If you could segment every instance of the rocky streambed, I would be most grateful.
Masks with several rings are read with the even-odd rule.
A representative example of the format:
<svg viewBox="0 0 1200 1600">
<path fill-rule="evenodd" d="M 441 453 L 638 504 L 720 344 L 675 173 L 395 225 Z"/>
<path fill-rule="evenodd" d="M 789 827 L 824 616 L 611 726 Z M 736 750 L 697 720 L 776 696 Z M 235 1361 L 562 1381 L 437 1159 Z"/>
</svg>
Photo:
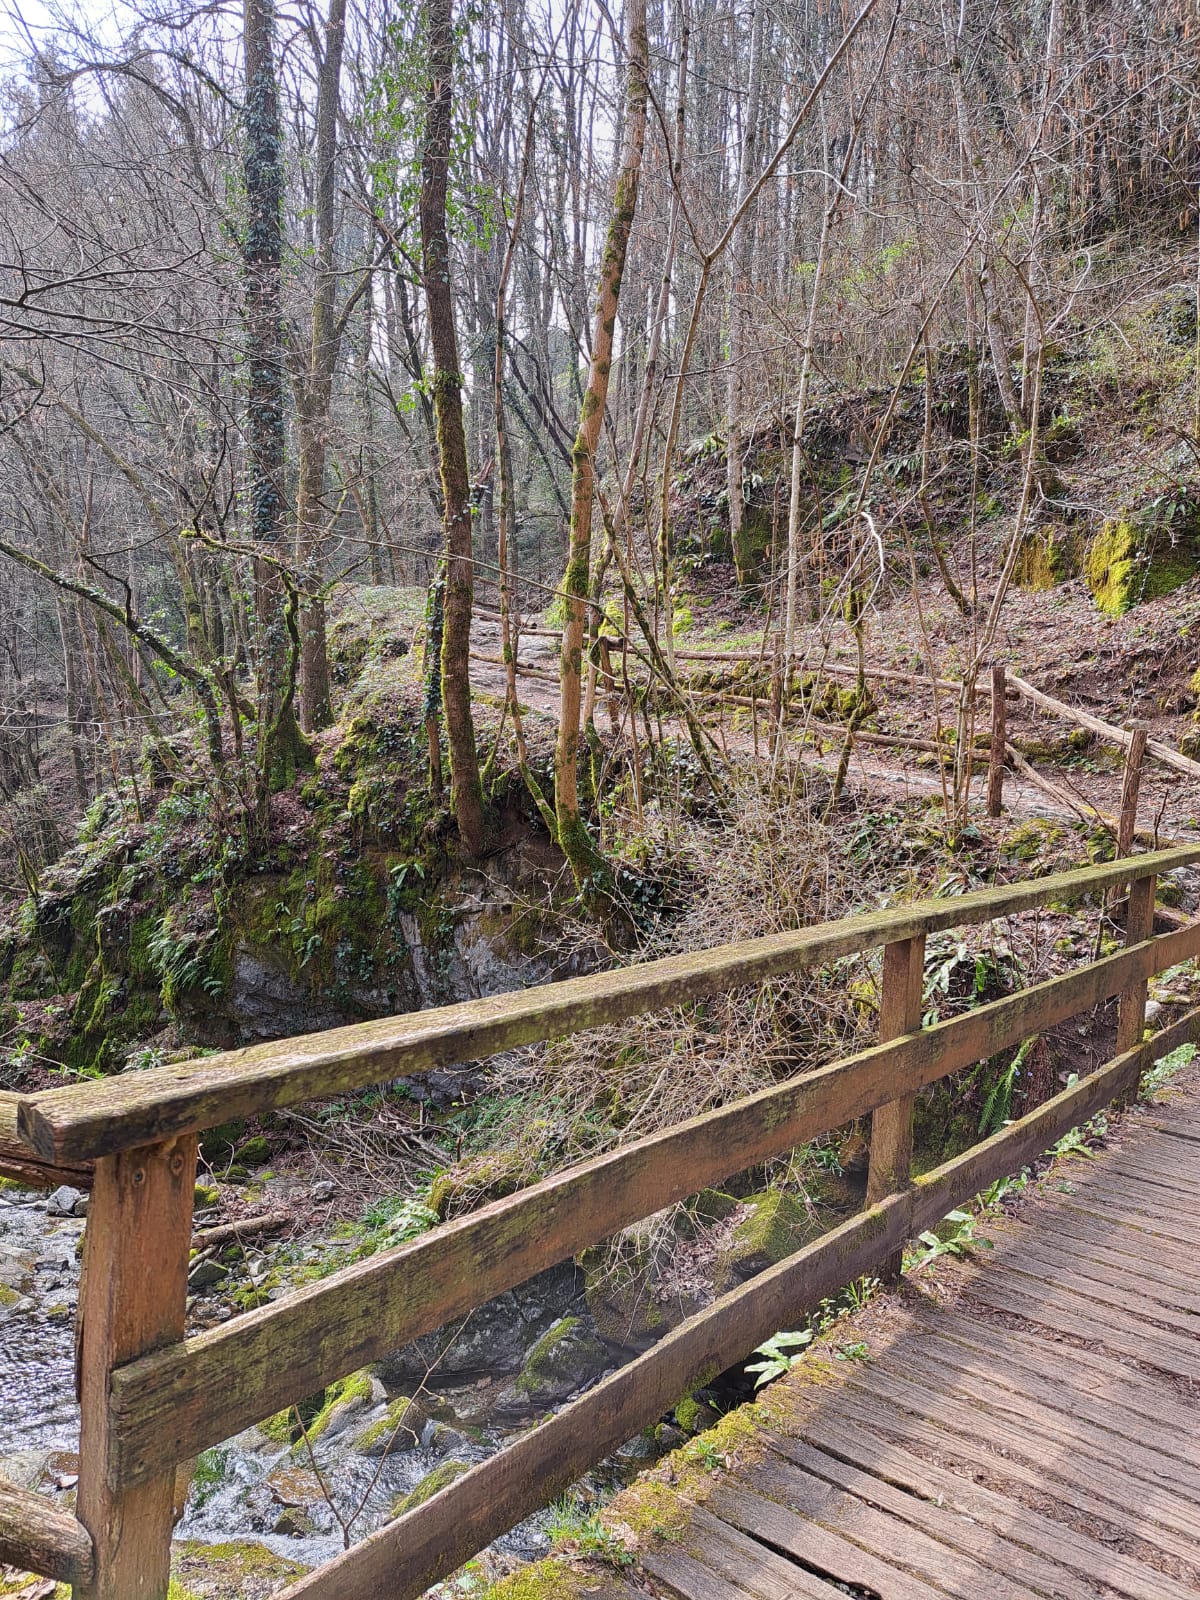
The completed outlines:
<svg viewBox="0 0 1200 1600">
<path fill-rule="evenodd" d="M 253 1600 L 280 1587 L 290 1573 L 321 1563 L 432 1494 L 601 1379 L 717 1293 L 790 1253 L 830 1222 L 778 1190 L 742 1199 L 709 1191 L 669 1222 L 676 1240 L 666 1278 L 638 1256 L 594 1253 L 555 1268 L 415 1343 L 204 1453 L 196 1462 L 176 1535 L 190 1593 L 214 1599 L 233 1594 Z M 79 1421 L 74 1395 L 74 1329 L 86 1198 L 69 1190 L 41 1196 L 7 1186 L 0 1191 L 0 1475 L 70 1503 L 76 1479 Z M 223 1322 L 335 1267 L 361 1246 L 361 1237 L 326 1233 L 201 1253 L 193 1262 L 188 1322 L 193 1330 Z M 575 1497 L 586 1502 L 617 1486 L 685 1436 L 672 1420 L 633 1440 L 578 1487 Z M 553 1514 L 542 1513 L 499 1540 L 483 1561 L 484 1573 L 546 1553 Z M 253 1186 L 257 1204 L 308 1214 L 323 1185 L 263 1173 Z M 648 1254 L 662 1255 L 662 1237 Z"/>
</svg>

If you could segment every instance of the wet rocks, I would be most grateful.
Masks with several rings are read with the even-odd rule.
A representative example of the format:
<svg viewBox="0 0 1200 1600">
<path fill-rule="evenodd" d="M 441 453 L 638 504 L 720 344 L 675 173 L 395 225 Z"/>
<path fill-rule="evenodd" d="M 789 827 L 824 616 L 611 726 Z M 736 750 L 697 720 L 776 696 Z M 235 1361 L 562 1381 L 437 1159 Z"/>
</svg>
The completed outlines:
<svg viewBox="0 0 1200 1600">
<path fill-rule="evenodd" d="M 541 1406 L 558 1402 L 595 1380 L 610 1365 L 610 1358 L 589 1317 L 565 1317 L 554 1323 L 526 1353 L 524 1363 L 514 1385 L 516 1393 L 532 1405 Z"/>
<path fill-rule="evenodd" d="M 410 1389 L 423 1382 L 430 1371 L 437 1371 L 439 1381 L 454 1381 L 487 1374 L 515 1374 L 523 1367 L 528 1349 L 556 1320 L 578 1310 L 582 1299 L 582 1278 L 569 1262 L 541 1274 L 479 1308 L 463 1323 L 450 1324 L 383 1359 L 374 1369 L 391 1393 Z"/>
<path fill-rule="evenodd" d="M 85 1216 L 89 1199 L 82 1191 L 67 1185 L 62 1185 L 49 1196 L 47 1203 L 48 1216 L 60 1218 Z"/>
<path fill-rule="evenodd" d="M 419 1446 L 432 1419 L 419 1399 L 401 1394 L 388 1403 L 353 1440 L 353 1449 L 360 1454 L 371 1457 L 381 1457 L 412 1450 Z"/>
</svg>

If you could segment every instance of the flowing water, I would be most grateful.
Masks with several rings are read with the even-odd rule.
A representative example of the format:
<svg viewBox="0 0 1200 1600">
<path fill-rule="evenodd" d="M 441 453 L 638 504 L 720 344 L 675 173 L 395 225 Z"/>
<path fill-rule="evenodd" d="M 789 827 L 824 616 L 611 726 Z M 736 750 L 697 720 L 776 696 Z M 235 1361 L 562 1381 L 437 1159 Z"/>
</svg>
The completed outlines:
<svg viewBox="0 0 1200 1600">
<path fill-rule="evenodd" d="M 412 1490 L 434 1469 L 450 1461 L 470 1465 L 495 1452 L 519 1423 L 503 1410 L 504 1395 L 512 1396 L 511 1376 L 475 1372 L 428 1395 L 430 1416 L 416 1448 L 376 1459 L 354 1451 L 351 1441 L 384 1412 L 381 1392 L 315 1445 L 317 1472 L 304 1447 L 279 1444 L 254 1428 L 202 1455 L 176 1537 L 215 1545 L 248 1538 L 309 1567 L 328 1560 L 345 1548 L 346 1529 L 355 1543 L 393 1516 L 396 1499 Z M 81 1218 L 52 1215 L 46 1196 L 8 1188 L 0 1191 L 0 1474 L 28 1487 L 43 1489 L 68 1504 L 77 1468 L 79 1413 L 74 1391 L 74 1326 L 79 1280 L 78 1245 L 85 1225 Z M 529 1559 L 545 1553 L 547 1516 L 533 1517 L 491 1547 L 497 1553 Z M 626 1480 L 641 1462 L 637 1442 L 591 1482 L 595 1490 Z"/>
</svg>

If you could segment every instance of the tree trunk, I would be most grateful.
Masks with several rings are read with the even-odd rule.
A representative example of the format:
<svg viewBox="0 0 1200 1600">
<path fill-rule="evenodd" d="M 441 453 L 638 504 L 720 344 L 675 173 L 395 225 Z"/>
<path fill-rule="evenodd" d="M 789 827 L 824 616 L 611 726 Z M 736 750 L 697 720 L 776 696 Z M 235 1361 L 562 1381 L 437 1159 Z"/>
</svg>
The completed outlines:
<svg viewBox="0 0 1200 1600">
<path fill-rule="evenodd" d="M 246 86 L 244 177 L 248 215 L 243 250 L 247 360 L 247 486 L 251 537 L 262 553 L 255 563 L 258 622 L 259 822 L 264 822 L 269 792 L 289 785 L 308 750 L 295 717 L 294 698 L 297 657 L 281 558 L 285 549 L 284 448 L 281 281 L 283 184 L 278 98 L 272 50 L 273 0 L 245 0 L 244 27 Z"/>
<path fill-rule="evenodd" d="M 297 556 L 306 591 L 300 610 L 301 660 L 300 694 L 302 726 L 310 732 L 324 728 L 332 721 L 325 610 L 320 558 L 324 532 L 324 493 L 332 387 L 340 336 L 335 310 L 337 284 L 334 255 L 340 81 L 344 40 L 346 0 L 330 0 L 323 58 L 319 70 L 316 136 L 315 278 L 310 347 L 298 427 L 299 455 L 296 519 Z"/>
<path fill-rule="evenodd" d="M 729 356 L 727 394 L 727 476 L 731 547 L 739 584 L 745 585 L 753 578 L 754 559 L 744 545 L 743 454 L 745 448 L 743 406 L 744 393 L 743 370 L 750 320 L 751 261 L 754 232 L 754 211 L 751 207 L 741 214 L 731 242 L 729 314 Z M 748 98 L 744 122 L 736 206 L 741 209 L 754 177 L 757 161 L 761 95 L 763 42 L 766 7 L 762 0 L 755 0 L 752 14 Z"/>
<path fill-rule="evenodd" d="M 563 582 L 567 608 L 560 662 L 560 714 L 555 760 L 555 802 L 559 841 L 580 889 L 596 898 L 605 898 L 610 874 L 580 815 L 577 766 L 580 729 L 582 656 L 591 560 L 596 451 L 603 426 L 622 277 L 636 207 L 645 136 L 648 89 L 648 49 L 645 0 L 630 0 L 627 17 L 629 76 L 624 146 L 601 270 L 593 330 L 590 371 L 573 452 L 572 496 L 569 559 Z"/>
<path fill-rule="evenodd" d="M 448 167 L 452 136 L 452 81 L 454 48 L 452 0 L 427 0 L 429 51 L 429 81 L 420 202 L 424 281 L 434 368 L 433 385 L 446 547 L 446 573 L 441 661 L 443 706 L 450 754 L 451 801 L 463 846 L 470 857 L 481 853 L 484 833 L 484 809 L 470 698 L 469 651 L 473 596 L 472 517 L 459 362 L 451 284 L 447 220 Z"/>
</svg>

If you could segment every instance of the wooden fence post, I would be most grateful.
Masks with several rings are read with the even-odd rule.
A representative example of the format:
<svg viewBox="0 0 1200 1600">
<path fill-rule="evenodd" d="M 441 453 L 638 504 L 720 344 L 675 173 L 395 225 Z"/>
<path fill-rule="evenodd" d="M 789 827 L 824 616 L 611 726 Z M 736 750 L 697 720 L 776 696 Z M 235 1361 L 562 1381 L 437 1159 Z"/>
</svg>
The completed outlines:
<svg viewBox="0 0 1200 1600">
<path fill-rule="evenodd" d="M 989 758 L 987 797 L 987 815 L 995 819 L 1001 817 L 1004 770 L 1006 755 L 1006 673 L 1003 663 L 995 663 L 992 669 L 992 701 L 991 742 Z"/>
<path fill-rule="evenodd" d="M 881 1044 L 920 1029 L 922 1020 L 925 934 L 887 944 L 884 949 L 879 1032 Z M 908 1187 L 911 1171 L 914 1096 L 908 1093 L 878 1108 L 872 1117 L 867 1195 L 868 1206 Z M 897 1253 L 883 1263 L 880 1276 L 891 1281 L 900 1275 L 903 1254 Z"/>
<path fill-rule="evenodd" d="M 1116 1054 L 1121 1055 L 1141 1042 L 1145 1026 L 1145 1011 L 1148 994 L 1148 981 L 1142 980 L 1121 991 L 1119 1002 Z M 1157 878 L 1153 874 L 1131 883 L 1126 916 L 1126 946 L 1137 944 L 1152 938 Z"/>
<path fill-rule="evenodd" d="M 1118 827 L 1117 853 L 1120 858 L 1131 855 L 1136 831 L 1136 821 L 1142 766 L 1146 750 L 1148 734 L 1144 725 L 1136 725 L 1133 730 L 1131 741 L 1126 749 Z"/>
<path fill-rule="evenodd" d="M 111 1369 L 183 1337 L 197 1154 L 196 1136 L 186 1135 L 98 1160 L 86 1231 L 87 1268 L 81 1291 L 80 1353 L 81 1427 L 78 1515 L 94 1541 L 95 1569 L 91 1583 L 74 1588 L 74 1600 L 167 1600 L 174 1509 L 174 1467 L 131 1488 L 112 1481 L 109 1472 L 110 1421 L 109 1406 Z"/>
</svg>

